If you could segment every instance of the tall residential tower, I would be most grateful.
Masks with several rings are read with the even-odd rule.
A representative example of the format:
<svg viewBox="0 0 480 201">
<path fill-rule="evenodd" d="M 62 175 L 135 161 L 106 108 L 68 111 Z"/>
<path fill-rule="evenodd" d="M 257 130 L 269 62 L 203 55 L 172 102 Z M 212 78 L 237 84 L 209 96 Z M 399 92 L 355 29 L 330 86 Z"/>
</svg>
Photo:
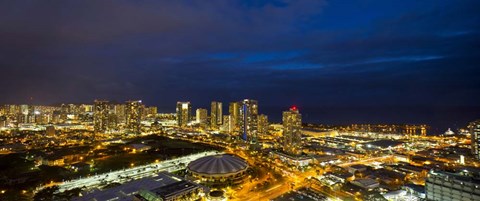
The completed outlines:
<svg viewBox="0 0 480 201">
<path fill-rule="evenodd" d="M 189 122 L 191 119 L 191 106 L 190 102 L 177 102 L 176 110 L 176 114 L 177 124 L 179 127 L 186 127 Z"/>
<path fill-rule="evenodd" d="M 298 155 L 301 154 L 302 148 L 301 130 L 302 126 L 302 119 L 301 115 L 298 110 L 294 105 L 293 107 L 291 107 L 289 111 L 284 111 L 282 121 L 283 119 L 283 130 L 284 146 L 283 148 L 286 153 L 294 155 Z"/>
<path fill-rule="evenodd" d="M 94 131 L 97 133 L 101 133 L 105 132 L 108 128 L 109 122 L 108 123 L 109 117 L 109 101 L 95 100 L 94 102 L 93 115 L 94 127 Z"/>
<path fill-rule="evenodd" d="M 218 129 L 220 125 L 222 125 L 223 118 L 222 103 L 220 102 L 215 101 L 211 102 L 211 116 L 210 114 L 211 128 L 214 129 Z"/>
<path fill-rule="evenodd" d="M 127 128 L 134 132 L 138 134 L 141 132 L 141 126 L 142 108 L 143 108 L 141 99 L 136 101 L 128 101 L 127 100 L 125 109 L 126 115 L 126 124 Z"/>
<path fill-rule="evenodd" d="M 240 114 L 239 112 L 240 118 L 240 123 L 241 137 L 244 141 L 253 142 L 257 140 L 258 112 L 258 102 L 255 100 L 246 99 L 241 102 Z"/>
<path fill-rule="evenodd" d="M 476 121 L 470 123 L 469 125 L 471 136 L 471 144 L 472 154 L 473 154 L 475 158 L 480 160 L 480 120 L 476 120 Z"/>
</svg>

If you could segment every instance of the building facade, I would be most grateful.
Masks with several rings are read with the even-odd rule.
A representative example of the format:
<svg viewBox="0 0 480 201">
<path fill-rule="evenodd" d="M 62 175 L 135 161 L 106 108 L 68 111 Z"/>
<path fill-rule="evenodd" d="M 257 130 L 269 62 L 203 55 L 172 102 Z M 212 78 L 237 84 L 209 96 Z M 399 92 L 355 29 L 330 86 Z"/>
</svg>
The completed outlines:
<svg viewBox="0 0 480 201">
<path fill-rule="evenodd" d="M 99 100 L 95 100 L 94 103 L 93 119 L 94 121 L 94 129 L 96 133 L 101 133 L 105 132 L 108 128 L 109 122 L 108 124 L 109 114 L 109 102 L 107 101 Z"/>
<path fill-rule="evenodd" d="M 238 131 L 240 130 L 239 126 L 240 120 L 240 103 L 238 102 L 231 102 L 229 105 L 229 114 L 232 120 L 233 132 Z"/>
<path fill-rule="evenodd" d="M 139 133 L 141 132 L 141 126 L 142 108 L 142 103 L 141 99 L 136 101 L 127 101 L 125 111 L 126 109 L 126 127 L 132 131 L 132 132 Z"/>
<path fill-rule="evenodd" d="M 257 135 L 258 129 L 257 131 L 258 123 L 258 102 L 255 100 L 246 99 L 241 102 L 242 103 L 240 111 L 240 118 L 241 116 L 240 122 L 241 138 L 245 141 L 251 142 L 255 142 L 257 139 Z"/>
<path fill-rule="evenodd" d="M 480 120 L 476 120 L 476 121 L 470 123 L 469 125 L 471 136 L 471 146 L 472 154 L 473 154 L 475 158 L 480 160 Z"/>
<path fill-rule="evenodd" d="M 211 107 L 210 124 L 212 129 L 218 129 L 221 124 L 222 126 L 223 118 L 222 103 L 220 102 L 214 101 L 212 102 L 211 103 Z"/>
<path fill-rule="evenodd" d="M 480 180 L 476 178 L 453 173 L 431 170 L 428 174 L 426 181 L 426 199 L 433 201 L 454 201 L 458 200 L 473 201 L 480 200 Z"/>
<path fill-rule="evenodd" d="M 268 116 L 263 114 L 262 114 L 258 116 L 258 135 L 263 135 L 263 136 L 268 134 L 268 127 L 269 125 L 268 120 Z"/>
<path fill-rule="evenodd" d="M 294 155 L 298 155 L 301 153 L 302 149 L 301 128 L 302 130 L 302 119 L 301 115 L 296 107 L 292 107 L 289 111 L 285 111 L 284 110 L 282 119 L 283 123 L 283 132 L 284 144 L 283 148 L 286 153 Z"/>
<path fill-rule="evenodd" d="M 186 127 L 191 119 L 191 106 L 190 102 L 177 102 L 176 112 L 176 116 L 177 124 L 179 127 Z"/>
<path fill-rule="evenodd" d="M 207 109 L 199 108 L 196 111 L 196 121 L 201 127 L 205 128 L 205 127 L 207 124 L 208 117 L 208 113 Z"/>
</svg>

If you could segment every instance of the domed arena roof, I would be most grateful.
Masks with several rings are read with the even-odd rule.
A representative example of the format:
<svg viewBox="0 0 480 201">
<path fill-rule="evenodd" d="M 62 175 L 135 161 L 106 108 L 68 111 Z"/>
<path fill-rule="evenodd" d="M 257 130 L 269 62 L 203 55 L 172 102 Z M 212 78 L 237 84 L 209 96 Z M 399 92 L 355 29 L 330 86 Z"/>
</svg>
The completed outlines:
<svg viewBox="0 0 480 201">
<path fill-rule="evenodd" d="M 193 161 L 188 164 L 188 169 L 193 172 L 203 174 L 226 174 L 238 172 L 246 169 L 248 166 L 247 162 L 243 159 L 236 156 L 225 154 L 220 155 L 208 156 Z"/>
</svg>

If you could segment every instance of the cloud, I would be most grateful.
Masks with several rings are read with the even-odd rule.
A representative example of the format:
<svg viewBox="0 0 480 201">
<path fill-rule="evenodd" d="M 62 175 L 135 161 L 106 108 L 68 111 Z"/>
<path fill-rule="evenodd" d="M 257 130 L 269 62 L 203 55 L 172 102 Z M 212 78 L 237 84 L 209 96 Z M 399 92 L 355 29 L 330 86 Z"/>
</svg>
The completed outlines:
<svg viewBox="0 0 480 201">
<path fill-rule="evenodd" d="M 281 1 L 194 1 L 133 1 L 0 1 L 0 69 L 3 76 L 0 82 L 6 96 L 0 97 L 0 102 L 21 102 L 33 96 L 36 103 L 77 102 L 89 102 L 96 98 L 123 100 L 138 98 L 166 108 L 178 100 L 187 99 L 200 106 L 208 105 L 208 101 L 222 97 L 227 101 L 249 97 L 259 99 L 263 105 L 283 106 L 295 102 L 307 107 L 323 106 L 338 107 L 344 105 L 363 107 L 411 106 L 416 105 L 478 106 L 479 93 L 478 64 L 480 33 L 479 1 L 407 1 L 397 6 L 391 3 L 369 4 L 362 1 L 345 3 L 333 1 Z"/>
</svg>

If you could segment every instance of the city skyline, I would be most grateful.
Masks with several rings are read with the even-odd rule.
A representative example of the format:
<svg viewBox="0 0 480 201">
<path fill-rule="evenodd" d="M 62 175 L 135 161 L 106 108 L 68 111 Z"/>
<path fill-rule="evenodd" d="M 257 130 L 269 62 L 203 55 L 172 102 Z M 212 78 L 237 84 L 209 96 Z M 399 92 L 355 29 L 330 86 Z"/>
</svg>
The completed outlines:
<svg viewBox="0 0 480 201">
<path fill-rule="evenodd" d="M 444 201 L 480 201 L 480 0 L 408 0 L 404 1 L 350 0 L 345 1 L 321 0 L 69 0 L 54 1 L 17 0 L 0 2 L 0 201 L 34 201 L 57 200 L 88 201 L 156 201 L 160 200 L 211 201 Z"/>
<path fill-rule="evenodd" d="M 307 117 L 304 123 L 321 124 L 333 126 L 341 126 L 353 124 L 392 124 L 417 125 L 424 124 L 429 126 L 432 133 L 430 134 L 443 134 L 445 130 L 450 128 L 455 129 L 461 129 L 466 127 L 471 122 L 479 118 L 469 118 L 470 115 L 461 115 L 464 114 L 471 114 L 471 116 L 476 116 L 477 112 L 474 110 L 466 110 L 465 108 L 458 110 L 459 114 L 453 114 L 460 118 L 460 120 L 450 121 L 439 120 L 435 121 L 431 121 L 423 120 L 413 121 L 402 119 L 401 118 L 396 120 L 392 118 L 389 120 L 382 119 L 382 114 L 375 117 L 376 120 L 367 119 L 353 120 L 346 120 L 338 119 L 333 120 L 325 118 L 332 116 L 331 112 L 335 113 L 335 111 L 319 114 L 326 116 L 323 120 L 316 118 L 307 118 L 314 112 L 307 110 L 311 108 L 305 108 L 294 104 L 276 107 L 274 107 L 260 103 L 261 107 L 260 112 L 268 116 L 271 122 L 281 123 L 282 119 L 282 111 L 291 107 L 299 107 Z M 210 107 L 212 102 L 227 103 L 237 103 L 239 100 L 233 100 L 229 101 L 213 101 L 209 102 L 205 105 L 201 105 L 188 101 L 192 110 L 192 116 L 195 117 L 196 109 L 200 109 L 207 108 L 208 114 L 210 114 L 211 109 Z M 176 108 L 171 105 L 163 108 L 159 107 L 153 103 L 148 103 L 147 106 L 152 106 L 157 108 L 159 113 L 175 113 L 177 112 Z M 386 106 L 385 111 L 377 110 L 376 112 L 387 114 L 389 113 L 390 117 L 396 117 L 396 115 L 389 112 L 394 110 L 403 114 L 404 114 L 403 108 L 387 108 Z M 90 102 L 74 103 L 60 103 L 45 105 L 46 106 L 60 106 L 66 104 L 74 104 L 79 105 L 84 104 L 93 106 L 98 99 L 95 99 Z M 127 101 L 109 100 L 100 100 L 105 101 L 113 105 L 116 104 L 122 104 L 130 101 L 133 99 L 127 99 Z M 10 103 L 12 104 L 0 104 L 0 105 L 24 105 L 45 106 L 43 105 L 25 103 L 21 104 Z M 337 107 L 338 111 L 347 113 L 352 112 L 359 112 L 357 111 L 347 111 L 348 107 L 343 108 Z M 359 111 L 372 115 L 371 108 L 362 108 Z M 223 105 L 221 110 L 227 111 L 223 114 L 229 114 L 229 105 Z M 433 115 L 424 109 L 425 112 L 423 116 L 428 117 Z M 316 107 L 321 110 L 326 111 L 326 108 Z"/>
<path fill-rule="evenodd" d="M 280 1 L 214 1 L 204 2 L 192 1 L 158 2 L 90 1 L 36 2 L 28 1 L 0 2 L 0 11 L 5 15 L 0 20 L 0 69 L 4 75 L 0 81 L 6 95 L 0 96 L 0 104 L 21 104 L 49 105 L 57 103 L 88 103 L 95 99 L 126 101 L 140 99 L 158 107 L 161 112 L 175 112 L 172 106 L 179 100 L 191 101 L 194 108 L 210 108 L 210 101 L 217 100 L 224 103 L 249 98 L 260 102 L 261 113 L 268 115 L 270 120 L 280 122 L 280 111 L 294 104 L 301 108 L 304 122 L 331 124 L 383 123 L 428 124 L 442 132 L 449 127 L 459 128 L 478 118 L 480 107 L 479 51 L 478 46 L 480 28 L 478 24 L 480 3 L 476 1 L 421 1 L 384 2 Z"/>
</svg>

